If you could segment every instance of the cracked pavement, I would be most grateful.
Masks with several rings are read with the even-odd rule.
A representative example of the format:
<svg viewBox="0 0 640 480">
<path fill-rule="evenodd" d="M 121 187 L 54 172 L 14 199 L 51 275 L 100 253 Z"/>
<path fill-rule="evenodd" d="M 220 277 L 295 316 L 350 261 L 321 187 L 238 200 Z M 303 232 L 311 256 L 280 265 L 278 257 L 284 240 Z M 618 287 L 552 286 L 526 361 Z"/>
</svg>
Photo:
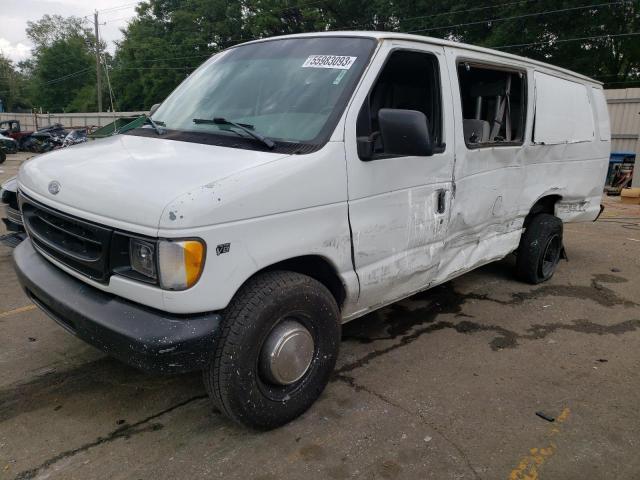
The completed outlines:
<svg viewBox="0 0 640 480">
<path fill-rule="evenodd" d="M 321 399 L 301 418 L 274 432 L 256 433 L 236 427 L 209 406 L 199 374 L 164 377 L 146 375 L 109 358 L 68 334 L 31 305 L 16 284 L 9 248 L 0 248 L 0 479 L 145 479 L 194 478 L 259 479 L 426 479 L 637 479 L 639 470 L 640 420 L 637 413 L 640 395 L 640 207 L 625 207 L 609 198 L 603 218 L 594 224 L 566 225 L 564 236 L 570 262 L 562 262 L 555 277 L 545 285 L 529 286 L 513 280 L 511 257 L 345 325 L 337 371 Z M 0 179 L 7 179 L 22 158 L 10 155 Z M 540 411 L 557 419 L 552 424 L 535 415 Z"/>
</svg>

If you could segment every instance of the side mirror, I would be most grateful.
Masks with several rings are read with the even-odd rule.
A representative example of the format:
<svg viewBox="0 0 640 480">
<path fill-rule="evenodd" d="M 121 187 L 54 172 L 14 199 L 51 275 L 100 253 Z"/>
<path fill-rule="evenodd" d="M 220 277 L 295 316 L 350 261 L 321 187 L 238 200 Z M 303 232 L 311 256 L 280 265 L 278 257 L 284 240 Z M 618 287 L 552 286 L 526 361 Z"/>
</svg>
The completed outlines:
<svg viewBox="0 0 640 480">
<path fill-rule="evenodd" d="M 157 104 L 152 105 L 151 110 L 150 108 L 149 116 L 152 116 L 159 107 L 162 104 L 158 103 L 155 103 Z"/>
<path fill-rule="evenodd" d="M 429 128 L 428 121 L 424 113 L 415 110 L 389 109 L 379 109 L 378 116 L 379 126 L 385 153 L 388 154 L 406 156 L 429 156 L 433 155 L 433 147 L 429 132 Z"/>
</svg>

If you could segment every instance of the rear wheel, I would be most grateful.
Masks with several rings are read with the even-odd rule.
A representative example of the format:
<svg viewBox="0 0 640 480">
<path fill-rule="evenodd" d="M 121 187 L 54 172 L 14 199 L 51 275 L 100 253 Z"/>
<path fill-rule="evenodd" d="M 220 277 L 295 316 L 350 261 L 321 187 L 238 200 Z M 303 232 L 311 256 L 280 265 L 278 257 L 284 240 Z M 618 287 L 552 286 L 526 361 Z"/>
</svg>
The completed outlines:
<svg viewBox="0 0 640 480">
<path fill-rule="evenodd" d="M 250 280 L 241 289 L 223 314 L 223 323 L 213 359 L 204 371 L 204 380 L 214 406 L 237 423 L 256 429 L 271 429 L 289 422 L 307 410 L 323 391 L 335 366 L 340 342 L 340 314 L 335 300 L 326 287 L 310 277 L 293 272 L 275 271 L 261 274 Z"/>
<path fill-rule="evenodd" d="M 517 252 L 516 271 L 518 277 L 526 283 L 537 284 L 552 278 L 563 251 L 563 225 L 561 219 L 549 214 L 541 213 L 533 217 L 522 236 Z"/>
<path fill-rule="evenodd" d="M 4 162 L 6 159 L 6 154 L 3 149 L 0 149 L 0 164 L 4 163 Z"/>
</svg>

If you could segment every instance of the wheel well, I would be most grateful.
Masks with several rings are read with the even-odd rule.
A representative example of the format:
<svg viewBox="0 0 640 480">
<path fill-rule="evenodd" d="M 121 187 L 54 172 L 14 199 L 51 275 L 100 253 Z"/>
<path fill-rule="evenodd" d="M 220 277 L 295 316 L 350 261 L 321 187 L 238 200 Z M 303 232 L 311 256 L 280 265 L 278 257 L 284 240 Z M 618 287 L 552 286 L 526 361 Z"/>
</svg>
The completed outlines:
<svg viewBox="0 0 640 480">
<path fill-rule="evenodd" d="M 540 213 L 547 213 L 553 215 L 555 212 L 555 204 L 561 199 L 561 195 L 549 195 L 539 198 L 531 208 L 524 221 L 524 228 L 526 228 L 534 216 Z"/>
<path fill-rule="evenodd" d="M 337 272 L 333 265 L 323 257 L 315 255 L 309 255 L 288 259 L 269 266 L 260 271 L 286 270 L 295 272 L 306 275 L 322 283 L 330 292 L 336 301 L 339 308 L 342 308 L 346 295 L 346 289 Z"/>
</svg>

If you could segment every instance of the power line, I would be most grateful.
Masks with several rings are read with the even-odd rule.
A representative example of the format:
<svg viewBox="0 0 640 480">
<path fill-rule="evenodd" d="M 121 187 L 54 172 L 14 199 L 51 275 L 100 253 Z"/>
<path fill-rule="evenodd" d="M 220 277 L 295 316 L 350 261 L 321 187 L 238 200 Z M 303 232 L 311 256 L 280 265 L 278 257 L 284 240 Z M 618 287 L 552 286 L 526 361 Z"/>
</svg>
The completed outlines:
<svg viewBox="0 0 640 480">
<path fill-rule="evenodd" d="M 516 5 L 524 3 L 530 3 L 538 0 L 518 0 L 518 1 L 493 5 L 481 7 L 477 7 L 460 10 L 452 10 L 445 12 L 441 12 L 424 15 L 410 17 L 406 17 L 395 19 L 398 23 L 415 20 L 418 20 L 426 18 L 434 18 L 444 16 L 454 16 L 463 13 L 473 12 Z M 350 27 L 358 28 L 360 27 L 373 25 L 371 21 L 361 22 L 350 25 Z"/>
<path fill-rule="evenodd" d="M 537 42 L 489 47 L 487 48 L 500 49 L 511 48 L 551 43 L 561 43 L 606 38 L 632 36 L 640 35 L 640 32 L 629 32 L 631 33 L 601 35 L 552 40 Z M 195 69 L 195 67 L 183 66 L 185 67 L 165 66 L 135 67 L 128 67 L 114 66 L 111 70 L 144 70 L 163 69 L 172 70 Z M 91 66 L 86 68 L 54 79 L 41 84 L 44 85 L 54 83 L 77 76 L 93 68 Z M 150 62 L 172 60 L 176 60 L 209 56 L 209 54 L 201 55 L 157 58 L 153 59 L 140 60 L 138 61 Z"/>
<path fill-rule="evenodd" d="M 326 0 L 316 0 L 300 4 L 287 7 L 262 10 L 259 11 L 260 14 L 279 13 L 284 12 L 290 10 L 297 9 L 306 8 L 312 5 L 324 2 Z M 131 18 L 127 16 L 113 19 L 109 19 L 104 23 L 109 23 L 128 18 Z M 193 27 L 188 29 L 176 29 L 172 30 L 173 32 L 178 31 L 193 31 Z M 213 21 L 220 20 L 225 20 L 222 18 L 217 19 L 213 19 Z M 525 0 L 528 1 L 535 1 L 533 0 Z M 98 12 L 104 12 L 103 10 Z"/>
<path fill-rule="evenodd" d="M 185 66 L 181 67 L 166 67 L 162 66 L 142 67 L 124 67 L 116 66 L 111 69 L 114 70 L 184 70 L 189 69 L 194 70 L 198 67 Z"/>
<path fill-rule="evenodd" d="M 258 11 L 260 14 L 279 13 L 284 12 L 289 10 L 307 8 L 312 5 L 324 2 L 326 0 L 314 0 L 312 1 L 286 7 L 263 10 Z M 171 29 L 171 33 L 184 31 L 189 32 L 193 32 L 194 26 L 189 28 L 175 29 Z M 108 23 L 127 18 L 130 17 L 119 17 L 119 18 L 108 20 L 104 23 Z M 213 19 L 209 22 L 223 20 L 225 20 L 222 18 L 217 19 Z M 258 38 L 251 38 L 247 40 L 254 40 Z M 533 0 L 523 0 L 526 1 L 535 1 Z M 209 29 L 211 26 L 209 23 Z"/>
<path fill-rule="evenodd" d="M 640 35 L 640 31 L 621 34 L 612 34 L 552 40 L 547 41 L 490 47 L 488 48 L 499 49 L 513 48 L 520 47 L 538 45 L 550 43 L 562 43 L 598 39 L 623 37 Z M 140 67 L 125 67 L 117 66 L 111 68 L 112 71 L 119 70 L 194 70 L 198 67 L 168 67 L 162 66 Z M 47 86 L 77 77 L 91 70 L 94 67 L 89 67 L 58 77 L 40 84 L 40 86 Z M 201 57 L 200 55 L 197 56 L 173 57 L 143 60 L 148 62 L 151 61 L 174 60 L 186 58 Z M 640 79 L 614 82 L 604 82 L 610 84 L 639 83 Z M 606 75 L 602 75 L 594 73 L 590 76 L 599 77 L 617 77 L 620 76 L 616 74 Z M 9 91 L 3 91 L 2 93 L 9 93 Z M 103 59 L 106 67 L 106 59 Z M 15 86 L 21 87 L 19 84 Z"/>
<path fill-rule="evenodd" d="M 100 10 L 99 11 L 98 9 L 99 13 L 104 13 L 111 12 L 127 8 L 131 6 L 135 6 L 142 1 L 135 1 L 137 2 L 133 2 L 112 7 L 107 8 Z"/>
<path fill-rule="evenodd" d="M 624 1 L 613 2 L 539 12 L 521 15 L 446 26 L 436 27 L 429 29 L 413 30 L 405 33 L 413 33 L 421 31 L 425 31 L 492 22 L 512 20 L 531 16 L 572 11 L 628 3 Z M 601 35 L 595 36 L 553 40 L 491 47 L 497 49 L 504 49 L 546 44 L 561 43 L 606 38 L 632 36 L 640 34 L 634 31 L 634 33 Z M 399 22 L 429 17 L 434 17 L 448 15 L 455 15 L 468 12 L 478 11 L 524 3 L 528 3 L 535 0 L 522 0 L 518 1 L 483 7 L 478 7 L 457 11 L 441 12 L 423 16 L 401 18 L 397 20 Z M 181 60 L 181 59 L 209 57 L 213 52 L 207 54 L 149 59 L 141 59 L 136 61 L 146 63 L 151 62 Z M 158 66 L 146 67 L 116 67 L 112 70 L 120 69 L 127 70 L 150 70 L 157 69 L 180 70 L 194 69 L 194 67 L 162 67 Z M 322 1 L 314 1 L 288 7 L 263 11 L 263 13 L 275 13 L 320 3 Z M 87 68 L 46 82 L 41 85 L 48 85 L 69 79 L 79 75 L 91 68 Z M 136 5 L 140 2 L 135 2 L 100 10 L 100 12 L 109 12 L 126 8 L 132 5 Z M 236 40 L 245 41 L 257 40 L 261 37 L 244 38 L 240 37 L 233 37 L 229 39 L 223 39 L 222 42 L 227 44 Z M 169 44 L 173 46 L 183 46 L 187 44 Z"/>
<path fill-rule="evenodd" d="M 180 60 L 194 58 L 200 58 L 209 57 L 213 54 L 212 53 L 208 53 L 206 54 L 192 55 L 186 56 L 172 57 L 168 57 L 152 59 L 137 59 L 134 61 L 141 62 L 169 61 L 176 60 Z"/>
<path fill-rule="evenodd" d="M 500 8 L 525 3 L 530 3 L 537 0 L 520 0 L 518 1 L 512 2 L 482 7 L 476 7 L 462 10 L 443 12 L 426 15 L 402 18 L 398 19 L 398 22 L 404 21 L 421 19 L 428 18 L 433 18 L 443 16 L 452 15 L 456 15 L 461 13 L 465 13 L 479 11 L 496 8 Z"/>
<path fill-rule="evenodd" d="M 635 36 L 640 35 L 640 32 L 629 32 L 631 33 L 613 34 L 609 34 L 593 36 L 571 38 L 567 39 L 557 39 L 535 42 L 519 44 L 508 45 L 489 47 L 495 49 L 501 49 L 521 47 L 538 45 L 560 43 L 589 40 L 607 38 L 613 38 L 631 36 Z"/>
<path fill-rule="evenodd" d="M 135 17 L 131 16 L 126 16 L 120 17 L 113 19 L 109 19 L 103 22 L 105 24 L 114 23 L 118 21 L 126 19 L 131 19 Z"/>
<path fill-rule="evenodd" d="M 543 15 L 595 8 L 606 6 L 621 5 L 629 2 L 627 0 L 612 2 L 552 10 L 507 17 L 490 19 L 480 21 L 449 25 L 423 29 L 410 30 L 403 33 L 414 33 L 445 29 L 471 25 L 482 24 L 492 22 L 505 21 L 534 16 Z M 455 12 L 442 12 L 420 17 L 406 17 L 397 19 L 398 23 L 419 18 L 458 14 L 468 12 L 480 10 L 485 10 L 489 8 L 496 8 L 523 3 L 528 3 L 535 0 L 521 0 L 516 2 L 512 2 L 486 7 L 477 7 Z M 246 38 L 241 36 L 225 39 L 221 39 L 222 43 L 228 45 L 232 42 L 240 43 L 246 41 L 258 40 L 262 37 L 252 37 Z M 275 11 L 282 11 L 294 8 L 299 8 L 321 2 L 316 1 Z M 195 41 L 197 42 L 175 44 L 173 43 L 168 45 L 183 47 L 187 45 L 198 45 L 203 41 Z M 193 27 L 189 29 L 172 29 L 171 32 L 189 31 L 193 31 Z M 371 23 L 363 23 L 357 24 L 354 26 L 364 26 Z"/>
<path fill-rule="evenodd" d="M 439 30 L 456 28 L 464 26 L 469 26 L 504 21 L 526 18 L 534 16 L 547 15 L 557 13 L 603 7 L 623 4 L 627 1 L 616 1 L 607 3 L 595 4 L 584 6 L 566 8 L 525 14 L 507 17 L 488 19 L 480 21 L 470 22 L 451 25 L 441 26 L 423 29 L 412 30 L 405 32 L 408 33 L 425 32 Z"/>
<path fill-rule="evenodd" d="M 594 77 L 607 78 L 625 76 L 621 74 L 607 74 L 593 73 L 587 76 Z M 640 81 L 640 77 L 637 77 L 639 78 L 635 81 Z"/>
<path fill-rule="evenodd" d="M 622 81 L 614 82 L 603 82 L 607 85 L 622 84 L 630 84 L 628 83 L 640 84 L 640 79 L 635 80 Z"/>
<path fill-rule="evenodd" d="M 40 84 L 40 86 L 44 86 L 56 83 L 58 83 L 65 80 L 76 77 L 92 69 L 94 67 L 88 67 L 81 70 L 74 72 L 71 73 Z"/>
<path fill-rule="evenodd" d="M 44 86 L 50 85 L 74 78 L 83 74 L 92 69 L 94 67 L 88 67 L 81 70 L 59 77 L 53 79 L 42 83 L 38 85 L 39 87 Z M 22 88 L 25 86 L 18 84 L 17 87 Z M 1 93 L 7 93 L 7 91 Z"/>
</svg>

